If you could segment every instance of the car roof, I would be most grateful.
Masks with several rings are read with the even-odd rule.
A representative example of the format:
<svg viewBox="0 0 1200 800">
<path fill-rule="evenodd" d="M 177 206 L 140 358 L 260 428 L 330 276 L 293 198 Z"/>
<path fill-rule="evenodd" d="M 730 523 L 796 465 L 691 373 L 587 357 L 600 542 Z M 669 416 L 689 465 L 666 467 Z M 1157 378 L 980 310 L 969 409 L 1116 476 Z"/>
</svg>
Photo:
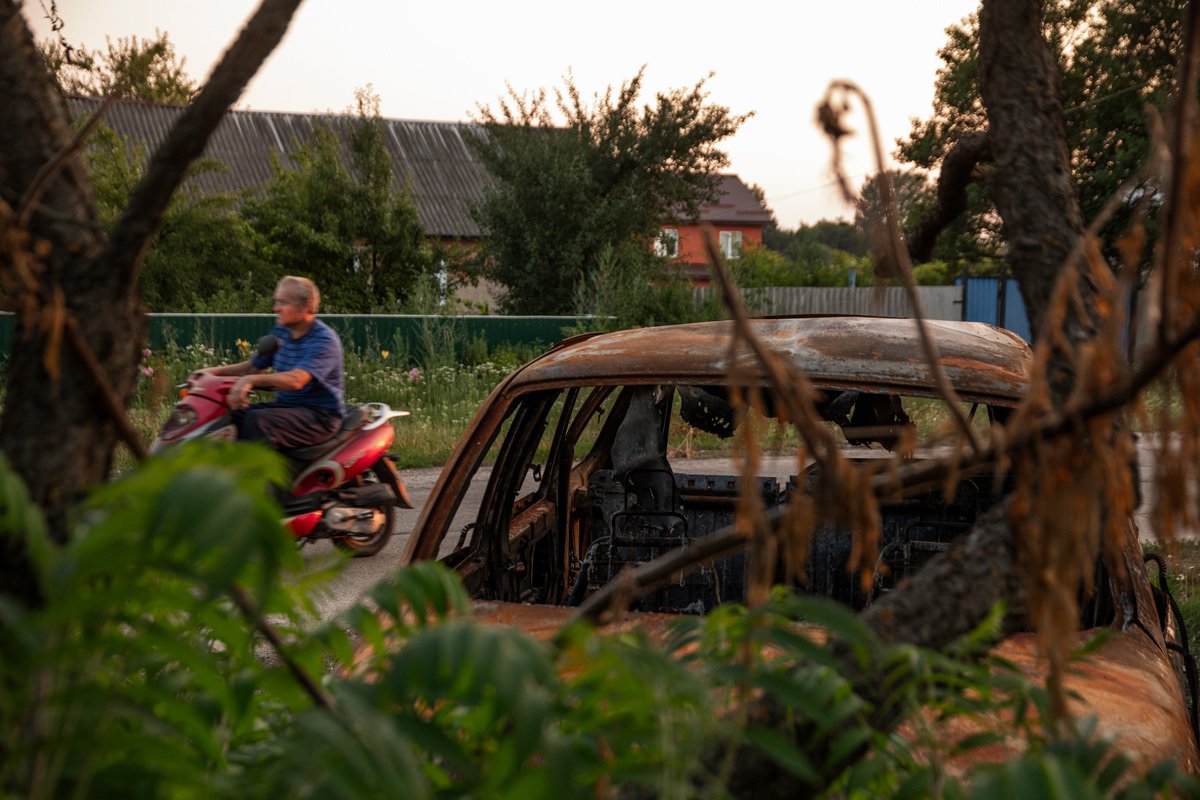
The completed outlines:
<svg viewBox="0 0 1200 800">
<path fill-rule="evenodd" d="M 731 352 L 734 322 L 726 320 L 624 330 L 570 338 L 513 374 L 507 387 L 510 392 L 560 385 L 616 383 L 724 383 L 734 364 L 751 380 L 762 380 L 765 374 L 746 345 Z M 925 361 L 916 323 L 910 319 L 860 317 L 759 318 L 749 322 L 755 336 L 818 387 L 925 396 L 937 395 L 934 376 Z M 949 380 L 963 399 L 1001 405 L 1015 405 L 1027 392 L 1032 355 L 1029 346 L 1016 334 L 984 323 L 932 320 L 927 325 Z"/>
</svg>

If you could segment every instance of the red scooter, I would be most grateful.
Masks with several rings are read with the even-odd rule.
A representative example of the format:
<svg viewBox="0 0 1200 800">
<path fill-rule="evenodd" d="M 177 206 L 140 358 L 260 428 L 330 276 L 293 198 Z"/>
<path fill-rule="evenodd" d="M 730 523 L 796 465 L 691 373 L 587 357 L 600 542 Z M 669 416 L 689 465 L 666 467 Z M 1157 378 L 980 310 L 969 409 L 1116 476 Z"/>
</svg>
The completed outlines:
<svg viewBox="0 0 1200 800">
<path fill-rule="evenodd" d="M 287 529 L 303 544 L 319 539 L 332 539 L 334 545 L 359 557 L 371 556 L 383 549 L 392 534 L 396 508 L 414 508 L 391 457 L 386 454 L 396 437 L 389 420 L 409 415 L 408 411 L 394 411 L 382 403 L 370 403 L 360 406 L 349 406 L 341 429 L 327 441 L 298 449 L 279 450 L 288 459 L 293 479 L 287 494 L 281 499 Z M 205 437 L 236 441 L 237 433 L 226 399 L 238 377 L 193 373 L 181 387 L 182 400 L 176 405 L 151 449 L 151 454 L 181 442 Z M 274 337 L 265 337 L 259 344 L 260 352 L 272 352 L 272 346 Z"/>
</svg>

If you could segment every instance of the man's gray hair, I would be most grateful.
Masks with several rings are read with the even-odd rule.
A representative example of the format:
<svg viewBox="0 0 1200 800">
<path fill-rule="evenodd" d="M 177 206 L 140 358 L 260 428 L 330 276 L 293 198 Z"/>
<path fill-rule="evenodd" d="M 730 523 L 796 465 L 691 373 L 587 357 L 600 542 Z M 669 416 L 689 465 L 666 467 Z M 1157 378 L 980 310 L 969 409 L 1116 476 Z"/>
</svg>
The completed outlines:
<svg viewBox="0 0 1200 800">
<path fill-rule="evenodd" d="M 278 289 L 285 289 L 298 305 L 302 306 L 305 310 L 314 314 L 318 312 L 320 303 L 320 291 L 314 282 L 307 278 L 289 275 L 281 278 L 278 284 Z"/>
</svg>

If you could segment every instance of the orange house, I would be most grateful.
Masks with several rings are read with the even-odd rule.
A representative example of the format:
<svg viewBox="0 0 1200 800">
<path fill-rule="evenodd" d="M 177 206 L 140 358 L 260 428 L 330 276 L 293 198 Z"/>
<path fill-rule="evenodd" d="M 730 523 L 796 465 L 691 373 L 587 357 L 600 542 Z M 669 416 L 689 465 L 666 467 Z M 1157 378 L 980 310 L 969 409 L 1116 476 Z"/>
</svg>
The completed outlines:
<svg viewBox="0 0 1200 800">
<path fill-rule="evenodd" d="M 660 226 L 660 234 L 654 245 L 656 254 L 669 258 L 671 262 L 680 266 L 695 286 L 706 286 L 711 283 L 704 241 L 704 226 L 712 226 L 723 256 L 728 260 L 736 260 L 744 250 L 754 249 L 762 244 L 764 226 L 771 221 L 771 214 L 736 175 L 721 175 L 717 200 L 702 207 L 695 219 L 678 221 Z"/>
</svg>

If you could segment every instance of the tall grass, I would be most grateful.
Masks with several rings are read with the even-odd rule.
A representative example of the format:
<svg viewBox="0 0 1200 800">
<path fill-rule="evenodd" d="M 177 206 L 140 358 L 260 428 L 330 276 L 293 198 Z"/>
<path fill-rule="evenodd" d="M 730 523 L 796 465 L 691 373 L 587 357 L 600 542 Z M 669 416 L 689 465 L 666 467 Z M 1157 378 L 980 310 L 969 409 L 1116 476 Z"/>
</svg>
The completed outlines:
<svg viewBox="0 0 1200 800">
<path fill-rule="evenodd" d="M 1142 546 L 1146 553 L 1156 553 L 1163 558 L 1168 569 L 1167 584 L 1170 592 L 1177 604 L 1188 634 L 1190 650 L 1194 653 L 1200 653 L 1200 541 L 1189 539 L 1177 539 L 1170 548 L 1165 548 L 1157 543 L 1147 543 Z M 1156 583 L 1161 581 L 1156 567 L 1149 567 L 1151 577 Z"/>
<path fill-rule="evenodd" d="M 400 468 L 439 465 L 445 461 L 475 413 L 495 386 L 515 368 L 516 364 L 500 364 L 489 361 L 474 365 L 442 365 L 429 370 L 413 367 L 409 369 L 358 359 L 358 365 L 347 365 L 346 392 L 348 402 L 383 402 L 395 409 L 410 411 L 411 416 L 392 421 L 398 435 L 392 451 Z"/>
</svg>

